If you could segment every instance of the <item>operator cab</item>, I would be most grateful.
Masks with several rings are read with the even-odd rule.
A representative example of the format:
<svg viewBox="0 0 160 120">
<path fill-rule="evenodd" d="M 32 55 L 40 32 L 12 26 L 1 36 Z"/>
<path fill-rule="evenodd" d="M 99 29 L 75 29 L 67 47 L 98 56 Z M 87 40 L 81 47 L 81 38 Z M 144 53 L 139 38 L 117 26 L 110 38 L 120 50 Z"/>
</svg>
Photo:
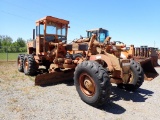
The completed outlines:
<svg viewBox="0 0 160 120">
<path fill-rule="evenodd" d="M 56 40 L 57 39 L 61 41 L 66 40 L 67 40 L 67 33 L 69 21 L 68 21 L 61 19 L 49 16 L 46 17 L 41 19 L 37 21 L 36 22 L 36 36 L 46 37 L 45 38 L 45 40 L 49 42 L 52 41 Z"/>
<path fill-rule="evenodd" d="M 37 49 L 36 54 L 42 53 L 42 52 L 44 53 L 51 49 L 49 45 L 50 42 L 58 43 L 61 42 L 66 43 L 67 41 L 67 34 L 69 26 L 68 27 L 69 21 L 50 16 L 47 16 L 37 21 L 36 22 L 36 47 Z"/>
<path fill-rule="evenodd" d="M 87 37 L 90 38 L 91 38 L 92 34 L 96 34 L 97 36 L 97 38 L 98 42 L 103 43 L 107 36 L 108 38 L 109 34 L 109 31 L 105 29 L 101 28 L 99 28 L 97 29 L 87 30 Z"/>
</svg>

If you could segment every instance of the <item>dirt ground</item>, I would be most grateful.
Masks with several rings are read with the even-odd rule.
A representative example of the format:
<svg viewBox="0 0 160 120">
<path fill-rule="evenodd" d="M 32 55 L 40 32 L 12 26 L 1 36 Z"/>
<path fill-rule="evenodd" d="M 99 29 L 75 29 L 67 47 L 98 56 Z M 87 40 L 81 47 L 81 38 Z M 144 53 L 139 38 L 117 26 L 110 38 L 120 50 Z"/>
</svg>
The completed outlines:
<svg viewBox="0 0 160 120">
<path fill-rule="evenodd" d="M 160 76 L 151 81 L 144 81 L 143 85 L 135 92 L 129 92 L 119 89 L 113 83 L 112 89 L 112 93 L 111 98 L 109 103 L 105 105 L 101 108 L 95 108 L 84 103 L 79 97 L 74 85 L 73 81 L 67 82 L 63 82 L 59 84 L 51 86 L 42 87 L 34 85 L 34 77 L 27 76 L 17 71 L 16 62 L 0 62 L 0 120 L 29 120 L 33 119 L 36 120 L 49 120 L 53 119 L 70 120 L 72 119 L 77 120 L 83 119 L 88 120 L 92 119 L 93 120 L 109 120 L 107 119 L 116 120 L 150 120 L 154 119 L 155 120 L 159 120 L 160 116 L 159 112 L 160 110 L 160 102 L 159 104 L 160 96 Z M 154 69 L 156 69 L 159 74 L 160 72 L 160 68 L 158 67 Z"/>
</svg>

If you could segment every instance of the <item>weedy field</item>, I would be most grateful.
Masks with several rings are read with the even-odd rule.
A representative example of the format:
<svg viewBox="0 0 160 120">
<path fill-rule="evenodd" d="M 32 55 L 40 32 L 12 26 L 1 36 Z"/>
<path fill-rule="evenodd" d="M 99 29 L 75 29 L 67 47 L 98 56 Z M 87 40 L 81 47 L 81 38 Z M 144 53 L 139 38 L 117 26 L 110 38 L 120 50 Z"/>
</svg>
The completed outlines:
<svg viewBox="0 0 160 120">
<path fill-rule="evenodd" d="M 14 62 L 0 62 L 0 78 L 4 80 L 10 81 L 11 80 L 18 80 L 16 81 L 20 80 L 24 80 L 29 79 L 30 80 L 34 80 L 34 77 L 28 76 L 26 76 L 22 73 L 17 70 L 17 64 L 14 60 Z M 15 53 L 13 56 L 16 55 Z"/>
<path fill-rule="evenodd" d="M 34 85 L 34 77 L 27 76 L 17 71 L 16 62 L 0 62 L 0 120 L 32 120 L 30 119 L 39 120 L 49 120 L 53 119 L 70 120 L 72 119 L 77 120 L 81 119 L 90 120 L 90 119 L 97 120 L 105 120 L 109 119 L 114 120 L 135 120 L 133 119 L 140 120 L 159 120 L 160 116 L 159 112 L 160 110 L 160 105 L 159 101 L 160 97 L 159 90 L 160 92 L 160 76 L 151 81 L 144 81 L 143 85 L 135 92 L 130 92 L 119 89 L 113 83 L 112 90 L 111 99 L 107 104 L 100 108 L 95 108 L 84 103 L 79 97 L 75 88 L 73 81 L 58 83 L 60 84 L 50 86 L 42 87 Z M 155 69 L 160 73 L 160 67 Z"/>
</svg>

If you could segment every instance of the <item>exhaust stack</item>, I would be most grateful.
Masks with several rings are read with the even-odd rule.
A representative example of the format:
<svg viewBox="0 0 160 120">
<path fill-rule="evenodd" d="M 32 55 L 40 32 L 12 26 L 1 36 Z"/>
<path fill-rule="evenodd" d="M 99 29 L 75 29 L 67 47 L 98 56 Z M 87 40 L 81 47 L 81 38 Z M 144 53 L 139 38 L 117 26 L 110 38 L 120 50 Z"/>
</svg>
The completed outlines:
<svg viewBox="0 0 160 120">
<path fill-rule="evenodd" d="M 35 29 L 33 29 L 33 41 L 35 38 Z"/>
</svg>

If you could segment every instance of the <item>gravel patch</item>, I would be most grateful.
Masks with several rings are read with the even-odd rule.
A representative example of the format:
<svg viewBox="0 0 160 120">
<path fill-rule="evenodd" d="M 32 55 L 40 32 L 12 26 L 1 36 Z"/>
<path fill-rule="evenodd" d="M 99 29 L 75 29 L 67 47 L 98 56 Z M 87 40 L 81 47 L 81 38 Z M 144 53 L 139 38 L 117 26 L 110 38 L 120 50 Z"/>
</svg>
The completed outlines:
<svg viewBox="0 0 160 120">
<path fill-rule="evenodd" d="M 96 120 L 109 120 L 107 119 L 116 120 L 135 120 L 133 119 L 140 120 L 159 120 L 160 116 L 159 112 L 160 110 L 160 105 L 159 101 L 160 97 L 159 90 L 160 92 L 160 76 L 151 81 L 144 81 L 143 85 L 135 92 L 129 92 L 119 89 L 113 84 L 112 89 L 112 93 L 111 97 L 110 102 L 105 105 L 101 108 L 95 108 L 85 103 L 80 99 L 73 83 L 73 81 L 65 82 L 56 85 L 44 87 L 34 86 L 34 77 L 26 76 L 22 73 L 17 72 L 15 63 L 4 63 L 0 65 L 0 120 L 50 120 L 54 119 L 67 120 L 91 120 L 89 119 Z M 160 73 L 160 67 L 155 69 Z"/>
</svg>

